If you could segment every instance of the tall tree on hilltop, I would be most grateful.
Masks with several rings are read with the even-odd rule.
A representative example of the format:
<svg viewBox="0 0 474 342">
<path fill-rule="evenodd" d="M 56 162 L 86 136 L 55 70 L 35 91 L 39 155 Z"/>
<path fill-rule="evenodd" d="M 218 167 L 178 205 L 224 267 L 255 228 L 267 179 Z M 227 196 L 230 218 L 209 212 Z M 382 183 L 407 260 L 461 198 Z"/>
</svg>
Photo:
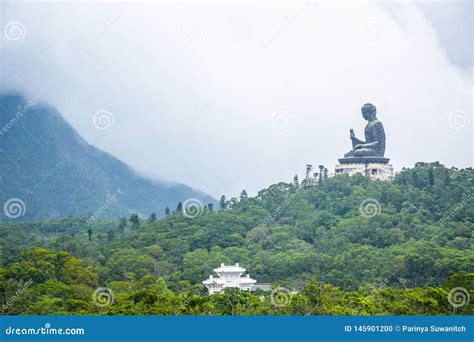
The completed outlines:
<svg viewBox="0 0 474 342">
<path fill-rule="evenodd" d="M 299 180 L 298 175 L 295 175 L 293 179 L 293 186 L 296 188 L 300 187 L 299 186 Z"/>
<path fill-rule="evenodd" d="M 307 164 L 306 167 L 306 179 L 309 179 L 311 171 L 312 171 L 313 165 L 309 164 Z"/>
<path fill-rule="evenodd" d="M 150 224 L 151 223 L 152 223 L 156 221 L 157 219 L 157 215 L 154 213 L 152 213 L 149 218 L 148 220 Z"/>
<path fill-rule="evenodd" d="M 321 184 L 324 170 L 325 169 L 324 165 L 319 165 L 319 184 Z"/>
<path fill-rule="evenodd" d="M 127 219 L 125 218 L 120 218 L 119 220 L 119 224 L 118 229 L 120 233 L 123 233 L 127 225 Z"/>
<path fill-rule="evenodd" d="M 304 182 L 304 186 L 307 187 L 310 185 L 310 176 L 313 166 L 311 164 L 307 164 L 306 167 L 306 176 Z"/>
<path fill-rule="evenodd" d="M 227 204 L 225 195 L 222 195 L 220 201 L 220 210 L 224 210 L 227 209 Z"/>
<path fill-rule="evenodd" d="M 232 197 L 227 203 L 227 208 L 232 208 L 237 202 L 238 204 L 238 198 L 236 197 Z"/>
<path fill-rule="evenodd" d="M 431 167 L 430 166 L 428 175 L 429 181 L 429 185 L 432 186 L 435 184 L 434 174 L 433 169 L 433 167 Z"/>
<path fill-rule="evenodd" d="M 134 215 L 133 213 L 129 219 L 132 225 L 131 226 L 132 229 L 136 229 L 140 227 L 140 224 L 139 219 L 137 214 L 135 213 Z"/>
</svg>

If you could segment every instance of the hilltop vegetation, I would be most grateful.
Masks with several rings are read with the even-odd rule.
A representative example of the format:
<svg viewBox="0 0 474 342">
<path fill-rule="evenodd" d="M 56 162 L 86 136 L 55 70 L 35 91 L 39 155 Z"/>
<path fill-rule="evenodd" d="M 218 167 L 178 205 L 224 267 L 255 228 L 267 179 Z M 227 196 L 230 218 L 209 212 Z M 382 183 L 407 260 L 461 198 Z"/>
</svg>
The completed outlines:
<svg viewBox="0 0 474 342">
<path fill-rule="evenodd" d="M 311 181 L 275 184 L 250 198 L 244 191 L 239 199 L 221 200 L 221 209 L 205 206 L 189 213 L 178 210 L 159 220 L 153 215 L 146 221 L 134 216 L 129 220 L 95 222 L 90 228 L 85 225 L 86 218 L 77 217 L 40 222 L 0 223 L 2 246 L 1 290 L 5 303 L 30 279 L 31 283 L 4 311 L 13 314 L 345 314 L 449 314 L 454 311 L 447 299 L 453 287 L 473 288 L 474 169 L 448 169 L 438 163 L 418 163 L 415 168 L 403 170 L 392 183 L 373 181 L 361 175 L 354 177 L 340 176 Z M 228 263 L 240 262 L 258 282 L 269 282 L 299 292 L 295 295 L 284 292 L 284 305 L 276 305 L 269 294 L 256 295 L 231 291 L 222 295 L 209 296 L 200 284 L 221 262 Z M 111 288 L 115 297 L 114 303 L 102 308 L 92 303 L 93 292 L 99 287 Z M 473 313 L 472 303 L 458 308 L 457 313 Z"/>
</svg>

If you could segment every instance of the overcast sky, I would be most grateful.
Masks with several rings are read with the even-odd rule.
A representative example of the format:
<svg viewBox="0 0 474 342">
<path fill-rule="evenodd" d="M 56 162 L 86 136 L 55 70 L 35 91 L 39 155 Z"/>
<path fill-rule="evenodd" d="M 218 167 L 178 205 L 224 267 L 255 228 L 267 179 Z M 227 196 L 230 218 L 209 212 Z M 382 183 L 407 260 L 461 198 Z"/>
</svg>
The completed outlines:
<svg viewBox="0 0 474 342">
<path fill-rule="evenodd" d="M 357 136 L 362 139 L 364 124 L 359 108 L 367 101 L 375 104 L 387 135 L 387 154 L 396 169 L 413 166 L 416 161 L 439 161 L 448 166 L 467 167 L 473 165 L 472 74 L 473 14 L 471 1 L 445 3 L 435 2 L 337 3 L 266 4 L 160 3 L 2 3 L 1 91 L 16 90 L 54 105 L 88 142 L 113 154 L 148 176 L 182 182 L 217 196 L 237 196 L 243 188 L 251 194 L 278 181 L 290 181 L 296 172 L 303 177 L 305 164 L 325 164 L 332 172 L 338 159 L 350 149 L 349 128 L 354 128 Z M 97 129 L 103 123 L 107 129 Z M 112 120 L 97 122 L 105 117 Z"/>
</svg>

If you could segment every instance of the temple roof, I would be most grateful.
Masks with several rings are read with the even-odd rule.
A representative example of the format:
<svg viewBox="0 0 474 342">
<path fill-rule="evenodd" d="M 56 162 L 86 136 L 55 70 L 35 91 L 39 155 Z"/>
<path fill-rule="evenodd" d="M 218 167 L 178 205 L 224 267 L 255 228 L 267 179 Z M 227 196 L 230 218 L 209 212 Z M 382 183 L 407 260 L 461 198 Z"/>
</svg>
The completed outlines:
<svg viewBox="0 0 474 342">
<path fill-rule="evenodd" d="M 209 278 L 202 282 L 205 285 L 214 284 L 223 284 L 226 282 L 220 278 L 215 278 L 211 275 Z"/>
<path fill-rule="evenodd" d="M 240 284 L 241 283 L 253 284 L 256 283 L 256 280 L 251 278 L 248 276 L 246 277 L 241 277 L 239 280 Z"/>
<path fill-rule="evenodd" d="M 218 273 L 225 272 L 244 272 L 247 270 L 244 268 L 240 267 L 238 263 L 237 263 L 234 265 L 227 265 L 227 266 L 223 263 L 220 264 L 222 265 L 218 268 L 214 269 L 214 272 Z"/>
</svg>

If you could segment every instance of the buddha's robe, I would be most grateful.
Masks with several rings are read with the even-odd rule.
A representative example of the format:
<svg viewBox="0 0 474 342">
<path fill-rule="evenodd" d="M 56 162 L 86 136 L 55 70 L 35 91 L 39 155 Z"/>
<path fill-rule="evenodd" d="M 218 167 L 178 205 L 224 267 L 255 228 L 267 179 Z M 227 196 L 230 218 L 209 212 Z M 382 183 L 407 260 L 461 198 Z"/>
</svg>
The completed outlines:
<svg viewBox="0 0 474 342">
<path fill-rule="evenodd" d="M 376 119 L 367 123 L 364 132 L 366 141 L 362 141 L 356 138 L 355 137 L 351 139 L 353 148 L 358 144 L 362 144 L 367 145 L 362 148 L 355 150 L 353 150 L 345 154 L 345 157 L 384 157 L 385 147 L 385 134 L 383 126 L 381 121 Z"/>
</svg>

